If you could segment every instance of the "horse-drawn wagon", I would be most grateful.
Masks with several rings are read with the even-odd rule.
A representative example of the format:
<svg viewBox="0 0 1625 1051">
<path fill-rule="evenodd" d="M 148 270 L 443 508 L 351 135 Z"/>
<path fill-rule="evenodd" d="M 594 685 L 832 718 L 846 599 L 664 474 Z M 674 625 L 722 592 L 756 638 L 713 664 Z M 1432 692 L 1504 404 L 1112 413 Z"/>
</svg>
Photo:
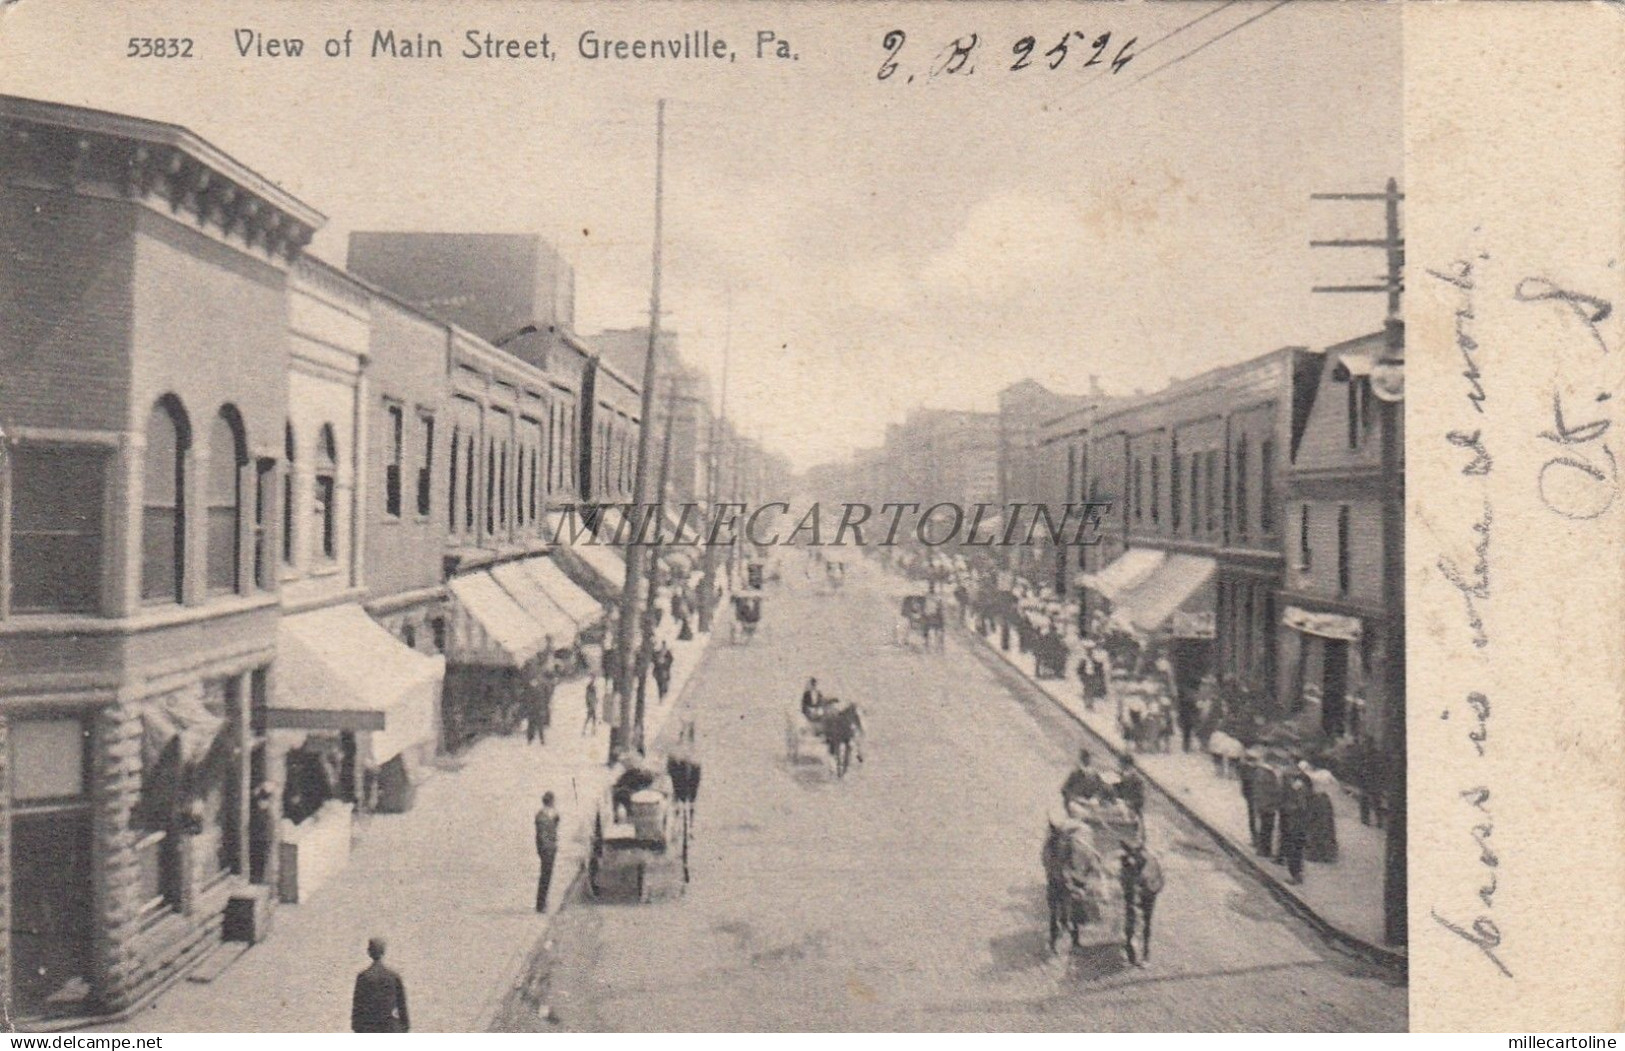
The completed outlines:
<svg viewBox="0 0 1625 1051">
<path fill-rule="evenodd" d="M 1123 944 L 1125 915 L 1121 874 L 1121 852 L 1124 844 L 1139 841 L 1142 826 L 1135 812 L 1116 799 L 1084 800 L 1069 800 L 1065 811 L 1051 814 L 1042 855 L 1047 887 L 1050 947 L 1054 951 L 1062 933 L 1068 934 L 1074 947 Z"/>
</svg>

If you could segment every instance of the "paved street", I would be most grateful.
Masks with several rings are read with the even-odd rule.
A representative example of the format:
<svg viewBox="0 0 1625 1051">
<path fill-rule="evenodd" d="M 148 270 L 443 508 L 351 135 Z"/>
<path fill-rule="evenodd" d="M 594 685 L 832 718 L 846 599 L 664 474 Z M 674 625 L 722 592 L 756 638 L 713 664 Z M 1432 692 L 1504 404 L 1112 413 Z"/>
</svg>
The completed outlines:
<svg viewBox="0 0 1625 1051">
<path fill-rule="evenodd" d="M 991 656 L 950 637 L 946 654 L 921 654 L 889 644 L 900 585 L 859 564 L 840 594 L 822 594 L 804 581 L 791 555 L 784 585 L 771 593 L 764 637 L 749 646 L 716 645 L 694 677 L 683 703 L 693 706 L 705 768 L 691 886 L 685 897 L 648 905 L 573 900 L 556 918 L 545 951 L 533 959 L 529 984 L 498 1016 L 497 1028 L 528 1030 L 1401 1030 L 1407 1023 L 1403 985 L 1328 948 L 1198 831 L 1155 798 L 1148 811 L 1149 839 L 1168 869 L 1149 968 L 1130 969 L 1115 950 L 1049 955 L 1039 851 L 1044 815 L 1084 733 Z M 825 763 L 787 761 L 784 722 L 808 674 L 817 675 L 827 694 L 859 699 L 868 725 L 867 761 L 838 782 Z M 539 1005 L 551 1007 L 555 1023 L 538 1018 Z"/>
</svg>

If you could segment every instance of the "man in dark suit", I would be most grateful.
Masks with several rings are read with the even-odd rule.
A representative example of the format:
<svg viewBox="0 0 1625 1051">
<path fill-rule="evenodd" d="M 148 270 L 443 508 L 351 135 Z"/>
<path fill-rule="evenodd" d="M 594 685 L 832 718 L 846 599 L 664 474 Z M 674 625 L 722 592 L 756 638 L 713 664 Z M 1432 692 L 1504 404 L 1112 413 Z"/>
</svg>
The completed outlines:
<svg viewBox="0 0 1625 1051">
<path fill-rule="evenodd" d="M 352 1031 L 359 1033 L 402 1033 L 410 1031 L 404 984 L 400 976 L 382 962 L 385 952 L 384 939 L 375 937 L 368 940 L 367 952 L 373 963 L 356 976 L 352 1004 Z"/>
</svg>

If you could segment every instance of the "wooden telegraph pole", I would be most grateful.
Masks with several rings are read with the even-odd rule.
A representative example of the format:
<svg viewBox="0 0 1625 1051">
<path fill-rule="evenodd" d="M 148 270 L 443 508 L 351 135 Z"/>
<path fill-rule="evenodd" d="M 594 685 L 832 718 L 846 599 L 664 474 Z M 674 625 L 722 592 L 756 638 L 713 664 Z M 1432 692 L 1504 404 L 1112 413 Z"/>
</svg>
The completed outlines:
<svg viewBox="0 0 1625 1051">
<path fill-rule="evenodd" d="M 1380 284 L 1314 287 L 1315 292 L 1384 293 L 1387 297 L 1384 356 L 1378 366 L 1383 375 L 1373 370 L 1373 391 L 1380 401 L 1382 427 L 1381 448 L 1383 506 L 1383 630 L 1385 728 L 1384 759 L 1388 817 L 1384 873 L 1384 939 L 1391 945 L 1405 945 L 1408 940 L 1406 674 L 1404 566 L 1404 467 L 1399 432 L 1403 408 L 1404 327 L 1401 312 L 1404 258 L 1399 209 L 1403 197 L 1392 177 L 1382 193 L 1315 194 L 1312 200 L 1381 201 L 1385 206 L 1386 229 L 1383 238 L 1311 241 L 1311 247 L 1384 249 L 1387 263 L 1386 274 Z"/>
<path fill-rule="evenodd" d="M 644 512 L 649 488 L 651 432 L 653 426 L 654 390 L 657 368 L 657 345 L 660 334 L 663 220 L 664 114 L 665 100 L 657 102 L 657 135 L 656 180 L 649 335 L 642 380 L 640 420 L 632 509 L 634 515 L 632 541 L 626 547 L 626 572 L 620 604 L 616 659 L 618 668 L 619 718 L 612 737 L 612 748 L 643 747 L 642 708 L 633 711 L 631 681 L 638 668 L 634 654 L 639 632 L 639 587 L 644 574 L 645 546 L 641 541 L 642 526 L 636 517 Z"/>
<path fill-rule="evenodd" d="M 667 408 L 654 511 L 654 527 L 650 537 L 648 557 L 647 587 L 640 664 L 645 669 L 651 668 L 654 649 L 653 640 L 658 593 L 659 555 L 661 547 L 659 539 L 664 523 L 664 503 L 667 491 L 673 440 L 673 426 L 678 398 L 676 392 L 677 377 L 673 374 L 668 384 Z M 635 723 L 639 730 L 638 747 L 642 747 L 642 730 L 646 708 L 647 675 L 640 675 L 637 682 Z"/>
</svg>

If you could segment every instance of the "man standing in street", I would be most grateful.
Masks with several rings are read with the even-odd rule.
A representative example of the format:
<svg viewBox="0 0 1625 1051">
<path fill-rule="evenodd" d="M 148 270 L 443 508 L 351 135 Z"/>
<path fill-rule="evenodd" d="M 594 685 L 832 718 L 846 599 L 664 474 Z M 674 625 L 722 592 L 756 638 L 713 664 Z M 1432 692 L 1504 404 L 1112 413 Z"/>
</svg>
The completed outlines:
<svg viewBox="0 0 1625 1051">
<path fill-rule="evenodd" d="M 1146 847 L 1142 838 L 1123 843 L 1119 874 L 1125 910 L 1124 942 L 1127 959 L 1131 965 L 1142 966 L 1149 962 L 1149 948 L 1155 902 L 1164 885 L 1162 868 L 1157 858 Z M 1141 938 L 1141 950 L 1137 958 L 1134 945 L 1137 917 Z"/>
<path fill-rule="evenodd" d="M 545 913 L 547 909 L 548 894 L 557 853 L 560 815 L 555 806 L 554 792 L 548 791 L 543 794 L 541 808 L 534 817 L 535 843 L 539 861 L 539 871 L 535 908 L 537 913 Z"/>
<path fill-rule="evenodd" d="M 674 658 L 668 646 L 663 640 L 653 656 L 653 670 L 659 699 L 663 702 L 666 698 L 670 688 L 672 667 Z"/>
<path fill-rule="evenodd" d="M 404 983 L 396 972 L 384 965 L 385 943 L 382 938 L 374 937 L 368 940 L 367 951 L 373 963 L 356 976 L 352 1000 L 352 1031 L 359 1033 L 404 1033 L 410 1030 Z"/>
<path fill-rule="evenodd" d="M 1134 813 L 1137 818 L 1141 818 L 1143 828 L 1143 813 L 1145 802 L 1145 781 L 1138 771 L 1133 755 L 1125 753 L 1121 757 L 1117 795 Z"/>
</svg>

